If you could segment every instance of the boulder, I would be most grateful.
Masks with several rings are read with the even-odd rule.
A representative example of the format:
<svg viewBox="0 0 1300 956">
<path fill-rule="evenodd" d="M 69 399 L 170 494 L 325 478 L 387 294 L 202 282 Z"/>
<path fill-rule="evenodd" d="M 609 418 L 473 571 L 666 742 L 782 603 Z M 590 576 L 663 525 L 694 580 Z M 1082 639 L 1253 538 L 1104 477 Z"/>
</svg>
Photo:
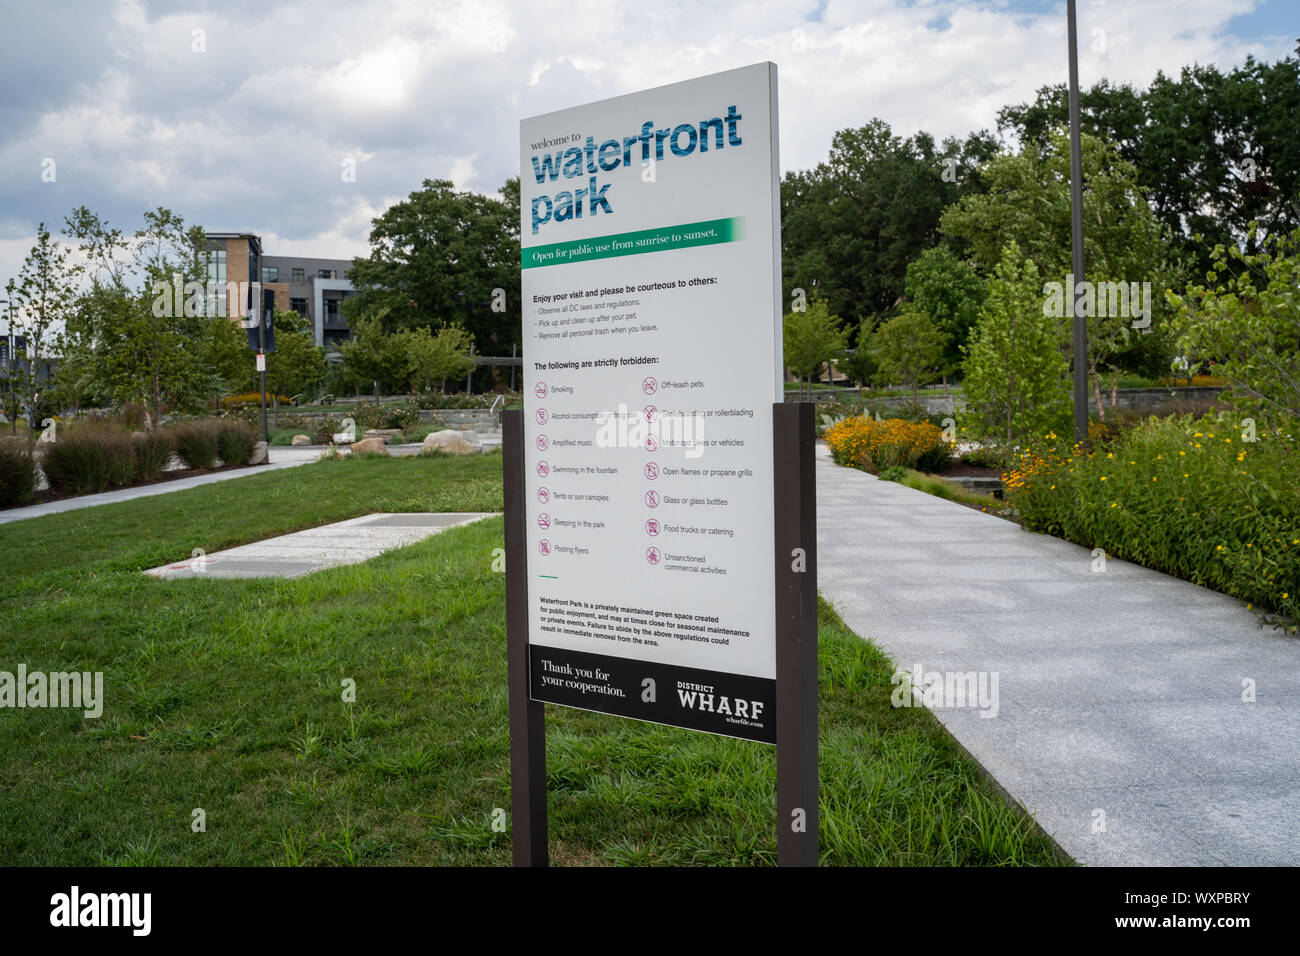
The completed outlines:
<svg viewBox="0 0 1300 956">
<path fill-rule="evenodd" d="M 403 434 L 401 429 L 367 429 L 363 435 L 363 439 L 377 438 L 382 439 L 385 443 L 402 442 Z"/>
<path fill-rule="evenodd" d="M 422 453 L 437 451 L 459 455 L 480 453 L 482 449 L 479 437 L 475 432 L 444 429 L 427 435 L 423 441 L 421 449 Z"/>
<path fill-rule="evenodd" d="M 309 446 L 313 444 L 311 436 L 304 434 L 297 434 L 292 437 L 291 442 L 291 446 L 298 447 Z"/>
<path fill-rule="evenodd" d="M 267 443 L 263 441 L 258 441 L 254 446 L 248 462 L 249 465 L 259 465 L 268 463 L 269 459 Z"/>
<path fill-rule="evenodd" d="M 382 438 L 364 438 L 360 441 L 354 442 L 351 446 L 351 453 L 354 455 L 366 455 L 370 454 L 388 456 L 387 446 Z"/>
</svg>

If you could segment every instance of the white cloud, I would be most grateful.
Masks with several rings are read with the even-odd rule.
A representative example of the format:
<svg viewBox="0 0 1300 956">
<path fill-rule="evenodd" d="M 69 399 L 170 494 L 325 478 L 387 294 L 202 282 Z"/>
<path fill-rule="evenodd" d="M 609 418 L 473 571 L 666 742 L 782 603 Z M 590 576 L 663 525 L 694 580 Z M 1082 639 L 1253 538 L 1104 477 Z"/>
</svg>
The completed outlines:
<svg viewBox="0 0 1300 956">
<path fill-rule="evenodd" d="M 430 178 L 451 178 L 459 187 L 491 192 L 516 171 L 518 120 L 528 116 L 770 58 L 779 65 L 782 167 L 807 168 L 824 158 L 834 131 L 882 116 L 903 136 L 924 129 L 940 138 L 993 127 L 999 107 L 1033 98 L 1038 87 L 1066 80 L 1064 3 L 1012 7 L 1006 2 L 831 0 L 813 21 L 817 0 L 714 3 L 571 0 L 561 18 L 544 5 L 463 0 L 292 0 L 274 5 L 236 0 L 210 10 L 194 3 L 122 0 L 107 21 L 92 3 L 83 20 L 59 21 L 64 47 L 44 5 L 28 5 L 9 18 L 16 35 L 43 36 L 40 48 L 19 51 L 6 68 L 33 79 L 25 88 L 7 85 L 0 105 L 17 119 L 0 146 L 0 200 L 9 218 L 0 227 L 0 279 L 15 272 L 40 220 L 57 225 L 72 207 L 83 202 L 129 232 L 144 209 L 163 204 L 210 228 L 257 229 L 271 253 L 351 256 L 364 251 L 371 218 Z M 1268 61 L 1290 53 L 1289 37 L 1257 42 L 1225 33 L 1228 21 L 1258 5 L 1252 0 L 1112 0 L 1079 3 L 1082 83 L 1102 78 L 1145 86 L 1159 69 L 1171 74 L 1194 62 L 1231 67 L 1251 53 Z M 58 159 L 58 186 L 40 183 L 40 158 Z M 356 182 L 341 181 L 340 162 L 356 160 Z M 205 52 L 193 51 L 193 30 L 204 30 Z"/>
</svg>

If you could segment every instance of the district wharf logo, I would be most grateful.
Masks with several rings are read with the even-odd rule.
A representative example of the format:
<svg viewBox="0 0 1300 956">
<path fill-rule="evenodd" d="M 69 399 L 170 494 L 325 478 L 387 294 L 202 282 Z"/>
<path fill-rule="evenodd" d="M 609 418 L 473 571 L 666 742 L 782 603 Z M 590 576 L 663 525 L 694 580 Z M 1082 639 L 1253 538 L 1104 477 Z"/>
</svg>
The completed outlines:
<svg viewBox="0 0 1300 956">
<path fill-rule="evenodd" d="M 716 694 L 713 686 L 681 681 L 677 681 L 677 689 L 681 706 L 688 709 L 747 720 L 757 720 L 761 718 L 764 706 L 764 702 Z"/>
<path fill-rule="evenodd" d="M 82 709 L 86 718 L 95 719 L 101 716 L 103 709 L 103 672 L 28 672 L 25 664 L 19 664 L 16 673 L 0 670 L 0 708 L 61 708 Z"/>
<path fill-rule="evenodd" d="M 73 885 L 68 893 L 56 893 L 51 898 L 50 925 L 56 927 L 131 927 L 134 936 L 149 936 L 151 929 L 151 893 L 82 893 L 77 885 Z"/>
</svg>

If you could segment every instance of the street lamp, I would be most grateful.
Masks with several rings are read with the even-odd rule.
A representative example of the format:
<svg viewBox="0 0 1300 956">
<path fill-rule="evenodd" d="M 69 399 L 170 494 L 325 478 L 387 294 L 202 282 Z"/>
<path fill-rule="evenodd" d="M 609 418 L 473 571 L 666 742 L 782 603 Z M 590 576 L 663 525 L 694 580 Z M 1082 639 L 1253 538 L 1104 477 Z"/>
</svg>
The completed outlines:
<svg viewBox="0 0 1300 956">
<path fill-rule="evenodd" d="M 1073 304 L 1072 317 L 1074 375 L 1073 380 L 1074 410 L 1074 438 L 1076 443 L 1086 441 L 1088 436 L 1086 299 L 1077 292 L 1084 287 L 1084 265 L 1080 115 L 1076 17 L 1076 0 L 1068 0 L 1067 8 L 1068 18 L 1069 123 L 1070 129 L 1072 247 L 1072 281 L 1076 284 L 1070 291 Z"/>
<path fill-rule="evenodd" d="M 11 419 L 11 434 L 16 435 L 16 425 L 17 411 L 14 399 L 13 374 L 15 341 L 13 331 L 12 298 L 4 298 L 7 312 L 7 347 L 5 367 L 6 378 L 9 389 L 9 410 L 13 413 Z"/>
</svg>

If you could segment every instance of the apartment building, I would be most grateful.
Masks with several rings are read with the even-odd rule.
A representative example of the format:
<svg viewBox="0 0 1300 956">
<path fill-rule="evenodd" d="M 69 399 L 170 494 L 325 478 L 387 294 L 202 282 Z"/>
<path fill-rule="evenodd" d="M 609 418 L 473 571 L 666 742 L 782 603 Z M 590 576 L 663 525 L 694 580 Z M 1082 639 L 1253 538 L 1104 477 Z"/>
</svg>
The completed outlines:
<svg viewBox="0 0 1300 956">
<path fill-rule="evenodd" d="M 353 260 L 265 255 L 259 235 L 241 232 L 213 232 L 207 234 L 209 246 L 206 252 L 208 282 L 228 282 L 226 312 L 228 316 L 243 315 L 243 306 L 238 300 L 238 287 L 235 283 L 260 281 L 263 287 L 274 290 L 276 309 L 296 311 L 308 321 L 317 345 L 333 352 L 339 342 L 347 340 L 351 334 L 341 310 L 341 304 L 354 290 L 347 276 Z"/>
</svg>

